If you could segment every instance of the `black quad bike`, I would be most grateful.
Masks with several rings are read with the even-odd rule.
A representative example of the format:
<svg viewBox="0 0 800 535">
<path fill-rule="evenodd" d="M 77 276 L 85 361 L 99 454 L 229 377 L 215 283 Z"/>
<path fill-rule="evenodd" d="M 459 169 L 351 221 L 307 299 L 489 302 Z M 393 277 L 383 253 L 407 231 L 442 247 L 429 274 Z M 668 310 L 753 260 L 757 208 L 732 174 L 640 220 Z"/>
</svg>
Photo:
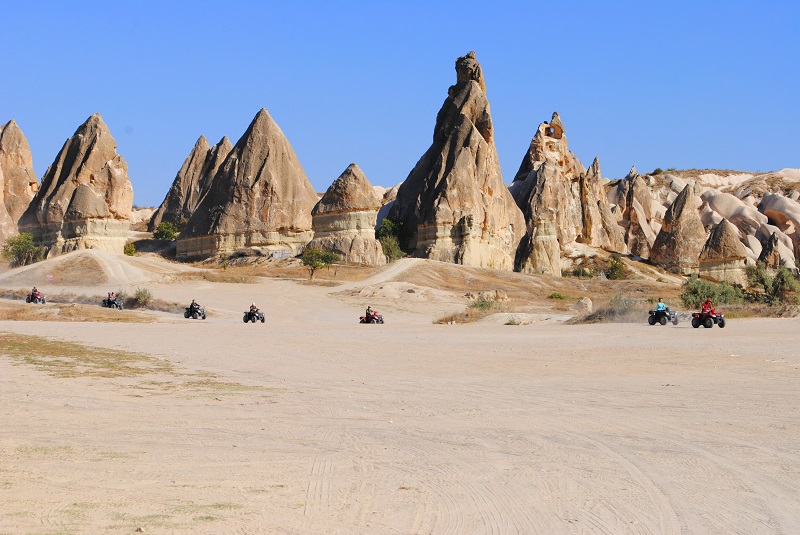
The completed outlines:
<svg viewBox="0 0 800 535">
<path fill-rule="evenodd" d="M 693 328 L 699 328 L 701 325 L 705 328 L 712 328 L 715 323 L 721 328 L 724 328 L 726 324 L 723 314 L 716 312 L 693 312 L 691 323 Z"/>
<path fill-rule="evenodd" d="M 187 318 L 198 319 L 200 318 L 204 320 L 206 319 L 206 315 L 205 311 L 203 307 L 199 306 L 191 307 L 185 307 L 184 317 Z"/>
<path fill-rule="evenodd" d="M 243 318 L 243 322 L 247 323 L 250 322 L 255 323 L 259 321 L 264 324 L 265 320 L 265 317 L 262 311 L 257 310 L 255 311 L 248 311 L 244 313 Z"/>
<path fill-rule="evenodd" d="M 678 325 L 678 318 L 676 312 L 672 311 L 668 308 L 665 310 L 649 310 L 648 324 L 652 326 L 658 323 L 663 326 L 670 322 L 674 325 Z"/>
<path fill-rule="evenodd" d="M 116 309 L 121 310 L 125 307 L 122 300 L 118 298 L 104 298 L 101 304 L 103 307 Z"/>
</svg>

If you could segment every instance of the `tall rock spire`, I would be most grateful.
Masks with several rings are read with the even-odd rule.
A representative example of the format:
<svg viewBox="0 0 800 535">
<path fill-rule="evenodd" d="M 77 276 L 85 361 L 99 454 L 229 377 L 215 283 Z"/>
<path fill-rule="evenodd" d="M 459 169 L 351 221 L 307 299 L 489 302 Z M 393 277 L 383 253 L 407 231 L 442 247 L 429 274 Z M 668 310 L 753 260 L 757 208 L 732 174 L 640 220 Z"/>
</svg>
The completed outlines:
<svg viewBox="0 0 800 535">
<path fill-rule="evenodd" d="M 76 130 L 75 134 L 67 140 L 53 163 L 46 171 L 40 188 L 19 221 L 20 231 L 31 232 L 38 243 L 44 246 L 49 256 L 76 249 L 92 248 L 121 253 L 127 240 L 133 197 L 133 189 L 127 173 L 127 163 L 116 151 L 116 143 L 107 126 L 99 114 L 94 114 Z"/>
<path fill-rule="evenodd" d="M 162 203 L 153 215 L 149 224 L 149 229 L 152 233 L 163 220 L 175 224 L 183 220 L 188 220 L 197 208 L 204 195 L 208 192 L 214 176 L 233 147 L 226 135 L 218 144 L 211 147 L 205 137 L 201 135 L 176 176 L 171 187 Z"/>
<path fill-rule="evenodd" d="M 544 122 L 540 124 L 521 163 L 511 188 L 514 199 L 523 212 L 527 225 L 527 230 L 516 255 L 515 270 L 560 276 L 560 262 L 554 261 L 557 257 L 550 249 L 546 255 L 540 254 L 534 250 L 543 237 L 554 235 L 560 249 L 572 243 L 577 242 L 618 252 L 625 252 L 623 233 L 611 211 L 611 207 L 602 182 L 599 160 L 595 159 L 588 171 L 568 148 L 564 125 L 558 113 L 554 112 L 550 122 Z M 539 228 L 544 223 L 545 229 Z"/>
<path fill-rule="evenodd" d="M 400 187 L 389 217 L 401 220 L 412 235 L 408 248 L 414 256 L 473 266 L 512 269 L 514 254 L 524 231 L 524 218 L 503 182 L 493 135 L 493 127 L 482 70 L 473 51 L 455 61 L 457 83 L 449 88 L 447 98 L 438 113 L 431 146 L 421 158 Z"/>
</svg>

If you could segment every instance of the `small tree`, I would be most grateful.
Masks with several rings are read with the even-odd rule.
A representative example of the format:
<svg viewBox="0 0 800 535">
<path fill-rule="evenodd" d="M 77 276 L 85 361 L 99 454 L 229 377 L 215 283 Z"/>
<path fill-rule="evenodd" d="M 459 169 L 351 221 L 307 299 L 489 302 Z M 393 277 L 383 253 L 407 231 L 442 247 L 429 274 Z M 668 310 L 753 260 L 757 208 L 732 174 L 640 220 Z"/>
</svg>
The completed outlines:
<svg viewBox="0 0 800 535">
<path fill-rule="evenodd" d="M 403 256 L 403 252 L 400 247 L 397 237 L 393 235 L 387 235 L 379 238 L 384 255 L 388 257 L 390 262 L 395 260 Z"/>
<path fill-rule="evenodd" d="M 340 259 L 339 255 L 331 251 L 327 251 L 316 247 L 307 247 L 302 256 L 302 262 L 309 270 L 311 280 L 318 269 L 329 266 Z"/>
<path fill-rule="evenodd" d="M 136 251 L 135 245 L 133 243 L 129 243 L 124 246 L 124 254 L 128 256 L 134 256 Z"/>
<path fill-rule="evenodd" d="M 178 231 L 176 227 L 172 222 L 162 221 L 157 227 L 153 234 L 154 238 L 160 240 L 168 240 L 170 241 L 175 240 L 178 234 Z"/>
<path fill-rule="evenodd" d="M 35 245 L 32 234 L 28 233 L 23 233 L 14 237 L 8 238 L 3 246 L 2 254 L 5 259 L 9 260 L 13 267 L 22 266 L 37 262 L 43 257 L 43 248 Z"/>
</svg>

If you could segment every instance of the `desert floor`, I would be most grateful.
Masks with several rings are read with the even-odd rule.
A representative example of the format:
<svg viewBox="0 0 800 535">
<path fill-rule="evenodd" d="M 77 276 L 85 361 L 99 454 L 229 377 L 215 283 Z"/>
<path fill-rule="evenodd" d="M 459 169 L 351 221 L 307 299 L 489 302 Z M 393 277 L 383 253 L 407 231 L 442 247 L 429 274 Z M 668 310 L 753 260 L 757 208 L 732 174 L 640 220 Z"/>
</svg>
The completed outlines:
<svg viewBox="0 0 800 535">
<path fill-rule="evenodd" d="M 262 534 L 571 534 L 575 533 L 688 534 L 800 534 L 800 354 L 797 319 L 732 319 L 724 330 L 640 324 L 565 325 L 560 311 L 530 314 L 531 323 L 518 326 L 489 321 L 463 325 L 433 325 L 432 319 L 463 308 L 463 297 L 397 282 L 401 269 L 393 265 L 365 281 L 328 286 L 274 278 L 241 284 L 150 277 L 148 287 L 160 298 L 182 302 L 195 298 L 209 309 L 209 320 L 187 320 L 175 313 L 123 312 L 144 317 L 146 322 L 0 320 L 0 534 L 201 533 Z M 254 300 L 267 311 L 266 324 L 242 324 L 241 313 Z M 386 325 L 357 325 L 366 303 L 378 308 L 386 317 Z M 104 267 L 108 284 L 141 275 L 134 268 Z M 62 288 L 40 286 L 44 291 L 105 292 L 72 282 Z M 5 273 L 0 286 L 19 288 L 31 282 Z M 5 300 L 5 307 L 34 307 Z"/>
</svg>

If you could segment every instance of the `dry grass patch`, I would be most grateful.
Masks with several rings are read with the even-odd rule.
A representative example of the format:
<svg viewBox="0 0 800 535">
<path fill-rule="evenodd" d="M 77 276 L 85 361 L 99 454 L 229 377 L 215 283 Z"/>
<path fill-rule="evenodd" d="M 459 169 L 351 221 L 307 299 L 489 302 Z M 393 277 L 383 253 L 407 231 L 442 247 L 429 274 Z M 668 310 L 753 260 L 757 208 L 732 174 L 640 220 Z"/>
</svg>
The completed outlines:
<svg viewBox="0 0 800 535">
<path fill-rule="evenodd" d="M 174 367 L 167 361 L 139 353 L 103 348 L 91 347 L 72 342 L 61 341 L 35 336 L 25 336 L 14 334 L 0 333 L 0 353 L 8 356 L 18 363 L 32 365 L 54 377 L 65 378 L 83 377 L 126 378 L 158 373 L 174 373 Z"/>
<path fill-rule="evenodd" d="M 436 320 L 433 322 L 437 324 L 468 323 L 472 323 L 495 313 L 507 312 L 507 305 L 492 299 L 483 297 L 479 297 L 470 302 L 464 312 L 452 314 Z"/>
<path fill-rule="evenodd" d="M 13 321 L 45 321 L 68 322 L 97 322 L 120 323 L 150 323 L 155 322 L 156 318 L 141 314 L 136 312 L 112 310 L 95 305 L 67 304 L 53 304 L 49 303 L 45 305 L 10 303 L 0 302 L 0 320 Z"/>
</svg>

